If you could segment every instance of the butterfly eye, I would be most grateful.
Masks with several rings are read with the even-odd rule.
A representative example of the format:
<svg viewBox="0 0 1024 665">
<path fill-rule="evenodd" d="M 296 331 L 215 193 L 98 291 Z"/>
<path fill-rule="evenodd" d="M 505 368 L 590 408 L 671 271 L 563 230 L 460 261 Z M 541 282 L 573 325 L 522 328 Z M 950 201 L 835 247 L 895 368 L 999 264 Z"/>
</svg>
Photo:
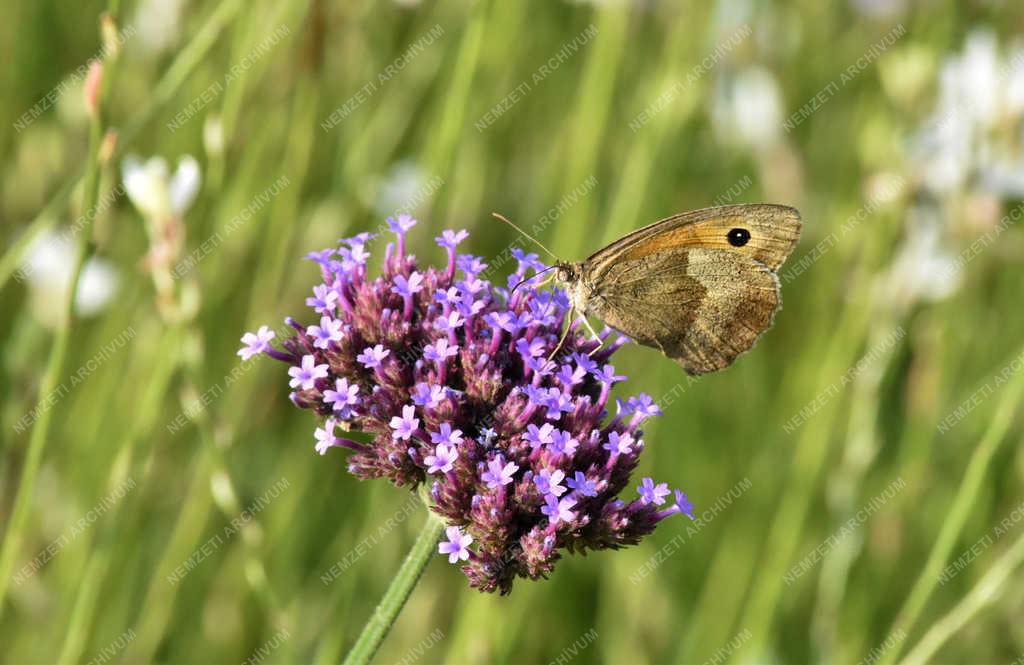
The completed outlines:
<svg viewBox="0 0 1024 665">
<path fill-rule="evenodd" d="M 750 232 L 744 228 L 733 228 L 728 232 L 727 237 L 729 243 L 735 247 L 742 247 L 748 243 L 750 239 Z"/>
</svg>

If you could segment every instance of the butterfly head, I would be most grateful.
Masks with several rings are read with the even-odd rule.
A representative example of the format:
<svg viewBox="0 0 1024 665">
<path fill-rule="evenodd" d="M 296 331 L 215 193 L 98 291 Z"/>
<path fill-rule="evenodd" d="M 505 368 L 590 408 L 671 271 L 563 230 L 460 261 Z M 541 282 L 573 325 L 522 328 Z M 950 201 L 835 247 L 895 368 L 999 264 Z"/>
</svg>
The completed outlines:
<svg viewBox="0 0 1024 665">
<path fill-rule="evenodd" d="M 563 286 L 573 309 L 578 313 L 583 314 L 587 312 L 589 300 L 592 294 L 592 288 L 583 280 L 583 263 L 568 263 L 560 261 L 555 264 L 555 277 Z"/>
<path fill-rule="evenodd" d="M 555 265 L 556 279 L 561 282 L 567 284 L 577 281 L 580 277 L 581 265 L 559 261 Z"/>
</svg>

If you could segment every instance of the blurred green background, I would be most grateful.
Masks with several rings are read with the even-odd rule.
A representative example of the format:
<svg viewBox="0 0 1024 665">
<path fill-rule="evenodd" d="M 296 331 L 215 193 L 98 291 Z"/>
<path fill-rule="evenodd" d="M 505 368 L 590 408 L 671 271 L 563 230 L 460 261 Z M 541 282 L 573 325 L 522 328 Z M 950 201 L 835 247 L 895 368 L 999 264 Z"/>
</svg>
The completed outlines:
<svg viewBox="0 0 1024 665">
<path fill-rule="evenodd" d="M 285 368 L 269 361 L 238 364 L 241 333 L 299 315 L 318 271 L 301 257 L 407 210 L 422 221 L 409 241 L 423 262 L 443 260 L 431 238 L 444 228 L 469 228 L 467 251 L 492 259 L 515 238 L 489 215 L 498 210 L 528 227 L 561 256 L 577 260 L 633 228 L 679 211 L 724 203 L 766 201 L 796 205 L 806 221 L 802 242 L 781 271 L 784 305 L 773 329 L 729 370 L 694 381 L 653 350 L 632 346 L 617 355 L 629 391 L 653 394 L 666 413 L 649 425 L 639 471 L 686 488 L 702 521 L 667 520 L 637 548 L 564 559 L 547 582 L 517 582 L 511 596 L 481 595 L 439 556 L 430 566 L 375 662 L 468 663 L 1020 663 L 1024 648 L 1024 456 L 1022 450 L 1021 200 L 1024 196 L 1024 7 L 1009 0 L 953 0 L 529 2 L 302 0 L 161 0 L 13 1 L 0 28 L 4 64 L 1 109 L 0 391 L 0 661 L 12 663 L 337 663 L 343 658 L 415 537 L 425 513 L 403 490 L 350 477 L 342 453 L 314 454 L 313 419 L 288 403 Z M 126 172 L 157 193 L 172 183 L 174 218 L 158 224 L 123 193 Z M 70 328 L 61 328 L 79 246 L 88 255 Z M 84 100 L 88 61 L 105 60 L 94 121 Z M 105 48 L 99 16 L 110 11 Z"/>
</svg>

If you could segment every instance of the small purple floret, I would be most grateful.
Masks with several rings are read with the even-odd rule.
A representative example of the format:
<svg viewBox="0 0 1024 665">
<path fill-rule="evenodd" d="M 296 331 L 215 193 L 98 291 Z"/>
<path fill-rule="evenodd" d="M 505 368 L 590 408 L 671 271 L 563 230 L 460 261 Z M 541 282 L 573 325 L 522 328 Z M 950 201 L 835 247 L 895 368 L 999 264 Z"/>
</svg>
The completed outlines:
<svg viewBox="0 0 1024 665">
<path fill-rule="evenodd" d="M 548 494 L 545 498 L 545 506 L 541 508 L 542 513 L 548 517 L 551 525 L 554 526 L 562 522 L 570 522 L 576 517 L 576 513 L 571 510 L 576 504 L 576 500 L 573 498 L 558 499 L 554 494 Z"/>
<path fill-rule="evenodd" d="M 419 426 L 419 419 L 414 417 L 415 407 L 410 405 L 402 406 L 402 417 L 397 416 L 391 417 L 390 426 L 394 431 L 393 436 L 396 439 L 409 440 L 415 432 Z"/>
<path fill-rule="evenodd" d="M 368 347 L 356 357 L 356 360 L 368 369 L 379 367 L 384 358 L 390 355 L 390 349 L 385 349 L 382 345 L 378 344 L 373 347 Z"/>
<path fill-rule="evenodd" d="M 350 385 L 346 378 L 338 378 L 335 384 L 337 390 L 324 390 L 324 404 L 332 404 L 332 409 L 340 419 L 347 420 L 352 417 L 355 413 L 354 407 L 358 404 L 358 395 L 360 388 L 358 384 Z"/>
<path fill-rule="evenodd" d="M 289 375 L 293 377 L 289 383 L 291 387 L 303 390 L 312 390 L 315 386 L 316 379 L 328 377 L 328 364 L 315 364 L 316 360 L 313 355 L 303 355 L 300 367 L 293 367 L 289 368 Z"/>
<path fill-rule="evenodd" d="M 566 492 L 566 488 L 560 484 L 564 479 L 564 473 L 560 470 L 556 470 L 552 472 L 547 469 L 542 469 L 538 474 L 534 476 L 534 482 L 539 492 L 543 495 L 550 495 L 559 497 Z"/>
<path fill-rule="evenodd" d="M 573 491 L 588 497 L 595 497 L 597 493 L 594 483 L 588 480 L 583 472 L 576 471 L 574 477 L 566 481 L 567 484 Z"/>
<path fill-rule="evenodd" d="M 642 503 L 660 505 L 665 503 L 665 497 L 671 493 L 666 482 L 655 485 L 653 480 L 649 477 L 642 478 L 642 483 L 638 488 Z"/>
<path fill-rule="evenodd" d="M 443 541 L 439 543 L 438 550 L 440 554 L 449 554 L 449 563 L 454 564 L 461 560 L 464 561 L 469 560 L 470 554 L 468 547 L 473 542 L 473 538 L 469 535 L 463 535 L 460 528 L 456 526 L 446 528 L 447 541 Z"/>
<path fill-rule="evenodd" d="M 482 474 L 481 479 L 485 482 L 488 489 L 495 489 L 513 482 L 513 477 L 519 466 L 513 462 L 504 463 L 504 458 L 499 455 L 488 462 L 486 471 Z"/>
<path fill-rule="evenodd" d="M 254 355 L 267 352 L 270 348 L 270 341 L 275 337 L 275 333 L 270 330 L 268 326 L 262 325 L 256 333 L 246 332 L 241 339 L 246 346 L 238 351 L 237 355 L 241 356 L 242 360 L 247 360 Z"/>
<path fill-rule="evenodd" d="M 433 454 L 429 455 L 425 458 L 425 462 L 428 466 L 427 473 L 431 474 L 438 473 L 447 473 L 452 470 L 454 464 L 458 457 L 458 452 L 455 446 L 451 446 L 444 444 L 438 444 L 434 450 Z"/>
</svg>

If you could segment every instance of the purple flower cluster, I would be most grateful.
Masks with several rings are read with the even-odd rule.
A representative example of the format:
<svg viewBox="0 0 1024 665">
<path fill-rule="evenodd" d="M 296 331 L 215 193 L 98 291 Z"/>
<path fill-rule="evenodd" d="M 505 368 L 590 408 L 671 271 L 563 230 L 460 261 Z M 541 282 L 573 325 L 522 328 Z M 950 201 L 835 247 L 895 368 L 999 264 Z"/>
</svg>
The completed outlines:
<svg viewBox="0 0 1024 665">
<path fill-rule="evenodd" d="M 339 247 L 308 255 L 320 266 L 323 279 L 307 300 L 319 322 L 307 327 L 287 318 L 297 334 L 281 342 L 282 350 L 269 346 L 274 334 L 265 327 L 243 337 L 242 359 L 261 353 L 288 363 L 293 404 L 316 411 L 323 424 L 315 431 L 316 450 L 324 455 L 331 446 L 350 449 L 348 470 L 361 479 L 383 477 L 411 489 L 426 481 L 435 511 L 447 521 L 447 538 L 438 548 L 453 563 L 461 562 L 472 587 L 508 593 L 515 577 L 546 577 L 563 551 L 576 553 L 634 544 L 672 513 L 693 514 L 685 494 L 676 489 L 672 503 L 667 485 L 644 478 L 633 501 L 620 499 L 643 448 L 641 423 L 661 411 L 647 394 L 614 402 L 615 416 L 608 418 L 612 386 L 624 380 L 607 361 L 627 339 L 608 340 L 610 330 L 593 340 L 578 330 L 581 320 L 567 321 L 568 301 L 562 290 L 537 291 L 530 283 L 545 266 L 534 255 L 515 251 L 518 267 L 504 289 L 478 277 L 487 266 L 477 257 L 455 252 L 468 233 L 445 231 L 435 241 L 448 252 L 446 267 L 420 269 L 414 257 L 405 254 L 405 235 L 416 221 L 406 215 L 387 220 L 398 241 L 387 245 L 381 276 L 367 275 L 369 233 L 342 240 Z M 372 443 L 359 443 L 343 436 L 350 429 L 372 434 Z M 570 330 L 559 348 L 564 324 Z"/>
</svg>

